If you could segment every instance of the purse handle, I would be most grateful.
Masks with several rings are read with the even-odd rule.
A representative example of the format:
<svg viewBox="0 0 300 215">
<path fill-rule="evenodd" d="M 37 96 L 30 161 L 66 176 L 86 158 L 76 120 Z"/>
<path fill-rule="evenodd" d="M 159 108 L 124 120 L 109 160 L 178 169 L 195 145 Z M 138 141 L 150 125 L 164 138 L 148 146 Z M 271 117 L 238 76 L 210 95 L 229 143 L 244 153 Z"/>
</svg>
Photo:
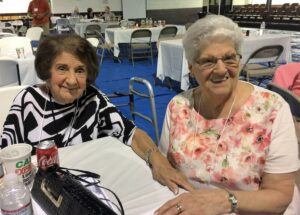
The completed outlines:
<svg viewBox="0 0 300 215">
<path fill-rule="evenodd" d="M 84 170 L 61 167 L 56 164 L 53 166 L 48 168 L 53 168 L 52 171 L 55 171 L 62 174 L 68 175 L 77 180 L 83 182 L 87 184 L 86 187 L 91 186 L 96 186 L 98 187 L 106 190 L 113 194 L 117 201 L 119 205 L 119 206 L 109 199 L 101 199 L 104 200 L 108 201 L 111 203 L 118 209 L 121 214 L 122 215 L 124 215 L 125 214 L 123 206 L 119 198 L 115 192 L 110 189 L 99 185 L 100 181 L 100 176 L 99 174 Z M 96 179 L 95 182 L 91 182 L 84 179 L 84 177 L 88 177 Z M 83 174 L 76 175 L 70 172 L 71 171 L 81 172 Z"/>
</svg>

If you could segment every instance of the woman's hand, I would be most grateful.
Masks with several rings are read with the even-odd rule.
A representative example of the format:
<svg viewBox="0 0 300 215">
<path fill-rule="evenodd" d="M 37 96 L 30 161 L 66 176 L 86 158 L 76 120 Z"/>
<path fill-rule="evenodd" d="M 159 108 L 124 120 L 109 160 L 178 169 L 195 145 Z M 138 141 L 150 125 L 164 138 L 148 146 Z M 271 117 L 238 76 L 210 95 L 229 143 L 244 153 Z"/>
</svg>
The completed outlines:
<svg viewBox="0 0 300 215">
<path fill-rule="evenodd" d="M 142 130 L 137 128 L 134 134 L 132 142 L 131 147 L 133 151 L 145 160 L 150 159 L 150 164 L 151 162 L 152 168 L 153 178 L 162 184 L 168 186 L 171 191 L 175 194 L 177 194 L 180 186 L 189 191 L 194 189 L 185 176 L 181 173 L 172 167 L 167 158 L 162 155 L 158 150 L 156 146 L 148 135 Z M 153 149 L 152 153 L 150 155 L 146 152 Z"/>
<path fill-rule="evenodd" d="M 185 215 L 214 215 L 226 213 L 230 212 L 230 204 L 228 200 L 228 195 L 227 191 L 220 189 L 204 189 L 200 190 L 195 190 L 190 192 L 184 193 L 173 199 L 168 201 L 157 210 L 156 209 L 155 215 L 178 215 L 176 214 Z"/>
<path fill-rule="evenodd" d="M 154 152 L 151 157 L 151 161 L 152 167 L 153 178 L 162 184 L 168 186 L 168 187 L 175 195 L 178 194 L 179 190 L 179 186 L 182 187 L 187 190 L 190 191 L 194 190 L 193 186 L 190 184 L 185 176 L 177 170 L 173 168 L 167 159 L 159 152 Z"/>
</svg>

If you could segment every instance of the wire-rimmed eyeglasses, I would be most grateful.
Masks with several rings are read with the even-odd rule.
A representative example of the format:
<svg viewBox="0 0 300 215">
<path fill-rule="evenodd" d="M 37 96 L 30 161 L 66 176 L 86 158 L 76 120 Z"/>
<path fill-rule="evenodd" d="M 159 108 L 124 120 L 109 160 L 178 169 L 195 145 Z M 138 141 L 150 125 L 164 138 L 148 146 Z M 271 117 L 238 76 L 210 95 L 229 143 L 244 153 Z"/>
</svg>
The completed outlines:
<svg viewBox="0 0 300 215">
<path fill-rule="evenodd" d="M 226 67 L 235 68 L 239 66 L 240 59 L 243 57 L 239 54 L 229 54 L 219 58 L 211 56 L 198 59 L 196 62 L 200 67 L 202 69 L 211 69 L 215 68 L 218 62 L 218 60 L 221 60 L 225 66 Z"/>
</svg>

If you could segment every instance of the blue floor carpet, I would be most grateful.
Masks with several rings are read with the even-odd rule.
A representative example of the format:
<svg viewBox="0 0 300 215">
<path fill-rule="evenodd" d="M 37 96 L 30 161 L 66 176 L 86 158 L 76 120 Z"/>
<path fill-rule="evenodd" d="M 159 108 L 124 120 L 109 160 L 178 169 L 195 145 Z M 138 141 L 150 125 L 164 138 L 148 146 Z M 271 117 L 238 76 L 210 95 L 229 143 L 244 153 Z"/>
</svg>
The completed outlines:
<svg viewBox="0 0 300 215">
<path fill-rule="evenodd" d="M 129 81 L 131 77 L 140 77 L 149 81 L 152 86 L 154 92 L 155 98 L 157 116 L 159 131 L 161 133 L 165 113 L 168 102 L 178 93 L 179 83 L 172 83 L 173 90 L 168 89 L 167 84 L 164 85 L 155 79 L 156 75 L 157 59 L 155 59 L 153 64 L 147 59 L 136 62 L 134 67 L 129 60 L 123 58 L 122 63 L 114 62 L 112 58 L 105 58 L 100 68 L 100 72 L 96 81 L 96 86 L 106 94 L 110 94 L 114 92 L 120 92 L 127 93 L 129 88 L 128 87 Z M 151 117 L 151 107 L 148 99 L 135 98 L 135 104 L 136 110 Z M 152 139 L 155 140 L 155 133 L 152 124 L 136 116 L 135 124 L 140 128 L 147 132 Z M 111 101 L 116 105 L 129 103 L 129 97 L 121 97 L 119 98 L 112 98 Z M 121 112 L 129 119 L 131 120 L 130 110 L 128 105 L 118 107 Z M 265 88 L 270 80 L 265 80 L 259 85 Z M 250 80 L 254 84 L 258 84 L 255 80 Z M 142 91 L 146 92 L 145 88 L 141 87 Z"/>
<path fill-rule="evenodd" d="M 134 64 L 136 66 L 132 66 L 131 62 L 126 59 L 122 59 L 122 63 L 118 63 L 114 62 L 112 58 L 105 58 L 100 68 L 100 72 L 97 78 L 96 82 L 96 86 L 100 89 L 105 93 L 110 94 L 114 92 L 128 92 L 128 87 L 129 81 L 131 77 L 139 77 L 148 80 L 151 84 L 154 92 L 155 98 L 156 107 L 159 132 L 161 132 L 163 122 L 167 105 L 171 98 L 176 95 L 176 91 L 172 90 L 165 86 L 159 83 L 155 79 L 156 70 L 157 64 L 157 60 L 155 59 L 153 64 L 151 64 L 151 61 L 146 59 L 144 60 L 140 60 Z M 146 115 L 151 116 L 151 109 L 149 99 L 135 98 L 135 106 L 137 111 L 141 112 Z M 147 132 L 152 139 L 155 140 L 155 135 L 154 130 L 152 124 L 136 116 L 135 124 L 140 128 Z M 112 98 L 111 100 L 115 105 L 127 103 L 129 101 L 128 97 L 122 97 L 118 98 Z M 130 113 L 129 106 L 120 106 L 119 109 L 128 119 L 131 119 Z M 146 92 L 146 88 L 142 86 L 139 89 Z"/>
</svg>

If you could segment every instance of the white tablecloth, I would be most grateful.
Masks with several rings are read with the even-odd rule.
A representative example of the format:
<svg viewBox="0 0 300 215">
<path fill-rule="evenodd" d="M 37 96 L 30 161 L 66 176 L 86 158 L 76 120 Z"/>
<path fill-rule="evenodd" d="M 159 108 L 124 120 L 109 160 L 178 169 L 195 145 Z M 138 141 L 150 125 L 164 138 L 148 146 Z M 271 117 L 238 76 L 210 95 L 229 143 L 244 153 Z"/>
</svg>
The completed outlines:
<svg viewBox="0 0 300 215">
<path fill-rule="evenodd" d="M 26 58 L 22 59 L 18 59 L 19 68 L 21 83 L 21 85 L 32 85 L 44 82 L 38 78 L 36 72 L 34 65 L 35 56 L 33 55 L 29 55 L 31 56 L 26 56 Z"/>
<path fill-rule="evenodd" d="M 5 33 L 5 29 L 9 29 L 8 30 L 12 31 L 12 33 L 15 33 L 15 30 L 13 26 L 9 27 L 0 27 L 0 32 L 3 32 L 4 31 Z"/>
<path fill-rule="evenodd" d="M 25 52 L 25 58 L 22 58 L 18 59 L 15 54 L 10 53 L 9 55 L 5 55 L 4 53 L 0 53 L 0 56 L 4 56 L 9 57 L 18 61 L 20 75 L 21 85 L 32 85 L 44 82 L 38 78 L 36 72 L 34 64 L 35 56 L 31 54 L 27 53 L 27 55 Z"/>
<path fill-rule="evenodd" d="M 187 90 L 189 86 L 189 78 L 188 76 L 189 72 L 187 62 L 185 58 L 184 51 L 182 45 L 182 39 L 172 40 L 161 41 L 159 45 L 158 55 L 157 72 L 156 76 L 161 80 L 165 80 L 165 77 L 169 77 L 176 81 L 181 82 L 181 86 L 180 86 L 182 90 Z M 241 64 L 244 64 L 249 57 L 251 53 L 252 53 L 259 48 L 268 45 L 272 45 L 279 44 L 283 46 L 284 50 L 278 61 L 288 63 L 292 61 L 291 54 L 290 36 L 286 35 L 282 35 L 276 34 L 273 35 L 269 34 L 265 34 L 261 36 L 255 36 L 245 37 L 244 43 L 242 49 L 242 55 Z"/>
<path fill-rule="evenodd" d="M 78 145 L 59 149 L 59 153 L 60 165 L 64 167 L 81 169 L 91 171 L 100 174 L 101 185 L 113 190 L 119 197 L 123 205 L 126 215 L 140 215 L 153 214 L 153 211 L 168 200 L 174 197 L 173 193 L 168 188 L 161 185 L 157 182 L 153 180 L 151 171 L 144 161 L 133 152 L 131 148 L 118 141 L 117 139 L 110 137 L 106 137 Z M 34 163 L 35 158 L 31 159 Z M 42 213 L 34 213 L 39 215 Z"/>
<path fill-rule="evenodd" d="M 121 43 L 130 43 L 131 33 L 138 28 L 110 28 L 105 30 L 105 40 L 109 43 L 114 43 L 114 56 L 117 57 L 118 57 L 120 50 L 118 44 Z M 163 27 L 161 26 L 157 27 L 145 28 L 151 30 L 152 34 L 151 41 L 153 42 L 157 42 L 159 35 L 160 32 Z M 181 25 L 173 25 L 171 26 L 175 26 L 178 28 L 177 35 L 184 34 L 186 30 L 185 31 L 185 26 Z"/>
<path fill-rule="evenodd" d="M 79 22 L 81 23 L 76 23 L 75 26 L 75 32 L 82 37 L 84 37 L 84 34 L 86 30 L 86 27 L 91 24 L 96 24 L 100 26 L 101 28 L 101 33 L 105 34 L 105 28 L 106 30 L 107 26 L 112 25 L 117 25 L 120 23 L 118 22 Z"/>
</svg>

